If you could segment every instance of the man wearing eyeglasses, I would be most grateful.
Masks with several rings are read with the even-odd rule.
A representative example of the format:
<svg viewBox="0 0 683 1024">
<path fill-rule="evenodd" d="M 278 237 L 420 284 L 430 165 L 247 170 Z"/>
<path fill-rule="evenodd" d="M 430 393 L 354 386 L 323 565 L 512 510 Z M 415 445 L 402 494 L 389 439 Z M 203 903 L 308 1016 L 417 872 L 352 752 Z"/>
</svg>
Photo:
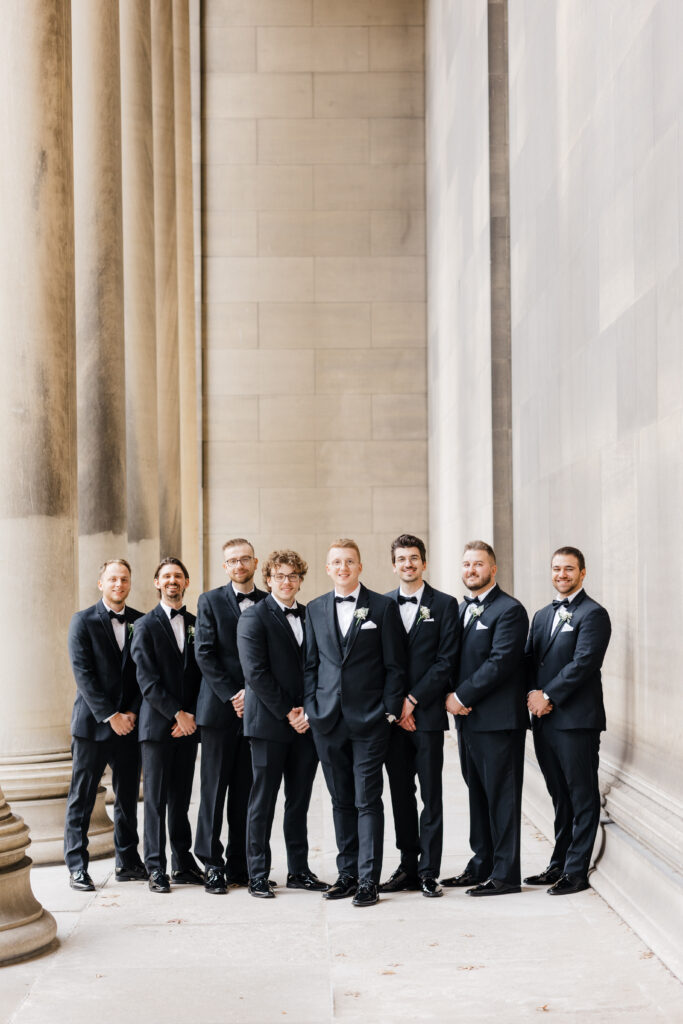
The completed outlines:
<svg viewBox="0 0 683 1024">
<path fill-rule="evenodd" d="M 297 602 L 296 598 L 307 571 L 307 564 L 296 551 L 287 549 L 271 552 L 262 571 L 269 593 L 266 599 L 241 616 L 237 629 L 237 643 L 245 678 L 244 731 L 251 744 L 253 779 L 247 818 L 247 855 L 249 871 L 249 893 L 256 898 L 274 898 L 269 879 L 271 861 L 270 838 L 277 796 L 283 777 L 285 793 L 284 830 L 288 865 L 287 888 L 319 892 L 329 888 L 311 872 L 308 861 L 307 818 L 318 758 L 303 707 L 304 634 L 305 606 Z"/>
<path fill-rule="evenodd" d="M 228 578 L 227 584 L 202 594 L 198 602 L 195 651 L 202 678 L 197 707 L 197 722 L 201 730 L 202 755 L 200 772 L 201 788 L 194 854 L 205 864 L 205 891 L 211 894 L 226 894 L 229 885 L 246 885 L 248 881 L 246 854 L 246 829 L 247 807 L 252 781 L 250 746 L 243 732 L 244 678 L 237 647 L 237 627 L 242 613 L 262 600 L 267 594 L 254 586 L 254 575 L 258 564 L 252 544 L 244 538 L 233 538 L 223 545 L 223 567 Z M 221 836 L 227 796 L 228 840 L 224 855 Z"/>
</svg>

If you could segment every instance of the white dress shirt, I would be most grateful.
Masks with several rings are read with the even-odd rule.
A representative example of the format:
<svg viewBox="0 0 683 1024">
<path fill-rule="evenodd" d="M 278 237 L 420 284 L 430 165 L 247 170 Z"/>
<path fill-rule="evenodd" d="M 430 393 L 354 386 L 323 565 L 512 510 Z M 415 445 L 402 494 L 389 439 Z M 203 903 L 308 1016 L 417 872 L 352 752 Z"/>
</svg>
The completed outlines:
<svg viewBox="0 0 683 1024">
<path fill-rule="evenodd" d="M 119 621 L 117 619 L 111 618 L 110 620 L 119 649 L 123 651 L 125 643 L 126 624 Z M 109 606 L 103 598 L 102 602 L 107 612 L 112 611 L 117 613 L 115 614 L 125 614 L 125 606 L 118 612 Z"/>
<path fill-rule="evenodd" d="M 346 635 L 352 623 L 355 612 L 361 585 L 359 584 L 350 595 L 341 595 L 335 590 L 335 597 L 353 597 L 353 602 L 346 600 L 335 604 L 337 619 L 342 636 Z"/>
<path fill-rule="evenodd" d="M 299 646 L 301 646 L 303 642 L 303 627 L 300 617 L 286 614 L 287 606 L 285 605 L 273 595 L 271 595 L 277 604 L 283 612 Z M 297 608 L 298 606 L 295 600 L 291 608 Z"/>
<path fill-rule="evenodd" d="M 553 636 L 560 621 L 560 613 L 561 607 L 558 607 L 555 611 L 551 628 L 550 636 Z M 575 598 L 584 589 L 582 587 L 571 595 L 565 597 L 569 604 L 571 604 Z"/>
<path fill-rule="evenodd" d="M 172 607 L 166 604 L 161 600 L 161 607 L 167 615 L 176 638 L 179 650 L 182 652 L 184 650 L 185 638 L 185 628 L 184 617 L 181 615 L 177 615 L 171 618 Z"/>
<path fill-rule="evenodd" d="M 399 594 L 404 597 L 415 597 L 417 600 L 417 604 L 410 602 L 399 605 L 399 610 L 406 632 L 409 632 L 413 625 L 417 614 L 421 605 L 422 596 L 424 591 L 424 582 L 420 589 L 413 594 L 405 594 L 399 587 Z"/>
</svg>

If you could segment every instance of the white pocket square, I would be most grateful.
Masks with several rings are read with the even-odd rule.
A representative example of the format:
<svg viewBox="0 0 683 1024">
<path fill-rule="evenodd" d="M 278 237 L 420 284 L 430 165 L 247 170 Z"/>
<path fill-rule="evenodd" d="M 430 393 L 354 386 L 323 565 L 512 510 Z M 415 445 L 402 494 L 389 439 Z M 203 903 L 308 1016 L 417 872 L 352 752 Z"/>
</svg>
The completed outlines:
<svg viewBox="0 0 683 1024">
<path fill-rule="evenodd" d="M 376 629 L 377 625 L 373 622 L 372 621 L 368 621 L 361 626 L 361 630 L 370 629 Z"/>
<path fill-rule="evenodd" d="M 574 627 L 568 624 L 564 624 L 562 627 L 561 632 L 570 632 L 574 631 Z"/>
<path fill-rule="evenodd" d="M 488 630 L 489 627 L 482 623 L 478 621 L 476 624 L 476 630 Z"/>
<path fill-rule="evenodd" d="M 432 618 L 422 619 L 423 624 L 424 623 L 432 623 L 436 621 Z"/>
</svg>

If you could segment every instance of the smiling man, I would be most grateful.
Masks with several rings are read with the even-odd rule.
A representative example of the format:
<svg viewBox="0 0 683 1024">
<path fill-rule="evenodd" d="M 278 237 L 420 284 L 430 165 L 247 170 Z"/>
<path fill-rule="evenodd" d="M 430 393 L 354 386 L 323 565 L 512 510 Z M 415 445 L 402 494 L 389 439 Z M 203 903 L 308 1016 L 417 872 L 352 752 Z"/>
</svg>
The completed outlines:
<svg viewBox="0 0 683 1024">
<path fill-rule="evenodd" d="M 333 900 L 352 896 L 355 907 L 377 904 L 382 861 L 384 826 L 382 767 L 389 739 L 389 722 L 400 717 L 407 688 L 405 669 L 406 648 L 405 635 L 395 601 L 366 589 L 360 582 L 362 566 L 359 548 L 355 541 L 344 537 L 330 545 L 325 566 L 335 590 L 310 602 L 307 613 L 304 704 L 331 797 L 338 853 L 337 862 L 339 878 L 322 897 Z"/>
<path fill-rule="evenodd" d="M 555 810 L 555 845 L 550 863 L 542 873 L 524 879 L 530 885 L 550 885 L 548 892 L 553 895 L 571 894 L 588 888 L 588 869 L 599 822 L 600 804 L 598 777 L 600 734 L 606 727 L 600 670 L 612 634 L 608 611 L 587 595 L 583 587 L 586 572 L 584 556 L 578 548 L 567 546 L 556 549 L 551 561 L 552 584 L 559 597 L 534 615 L 526 651 L 532 660 L 534 689 L 528 693 L 528 708 L 531 713 L 535 749 Z"/>
<path fill-rule="evenodd" d="M 172 854 L 172 877 L 175 884 L 203 884 L 204 879 L 191 853 L 191 831 L 188 815 L 198 743 L 195 710 L 200 678 L 194 655 L 195 618 L 183 605 L 184 594 L 190 582 L 186 568 L 178 558 L 170 557 L 162 560 L 155 573 L 154 584 L 160 596 L 160 603 L 136 624 L 131 649 L 143 698 L 140 710 L 139 729 L 144 780 L 144 850 L 150 890 L 156 893 L 170 893 L 170 883 L 166 870 L 166 811 L 168 806 L 169 835 Z"/>
<path fill-rule="evenodd" d="M 253 779 L 247 816 L 247 851 L 249 874 L 249 893 L 256 898 L 273 898 L 274 894 L 269 882 L 271 862 L 270 838 L 277 796 L 283 777 L 285 790 L 284 831 L 288 865 L 287 888 L 319 892 L 329 888 L 311 872 L 308 862 L 307 817 L 318 758 L 303 707 L 305 606 L 296 600 L 307 571 L 307 564 L 296 551 L 287 549 L 271 552 L 263 569 L 264 582 L 270 593 L 263 601 L 241 616 L 237 629 L 237 643 L 245 679 L 244 730 L 251 744 Z"/>
</svg>

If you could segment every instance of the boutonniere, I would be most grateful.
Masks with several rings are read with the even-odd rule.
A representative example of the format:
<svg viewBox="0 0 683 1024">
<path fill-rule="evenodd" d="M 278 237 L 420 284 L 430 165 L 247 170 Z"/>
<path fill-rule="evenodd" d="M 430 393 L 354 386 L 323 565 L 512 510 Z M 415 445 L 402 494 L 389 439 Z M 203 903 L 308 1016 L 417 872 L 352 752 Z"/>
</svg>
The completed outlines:
<svg viewBox="0 0 683 1024">
<path fill-rule="evenodd" d="M 430 610 L 428 606 L 421 605 L 419 611 L 418 623 L 423 621 L 426 619 L 430 618 Z"/>
<path fill-rule="evenodd" d="M 559 608 L 559 621 L 565 624 L 570 624 L 574 612 L 569 611 L 564 607 Z"/>
<path fill-rule="evenodd" d="M 477 619 L 483 614 L 484 608 L 483 604 L 478 603 L 475 605 L 471 606 L 470 619 Z"/>
<path fill-rule="evenodd" d="M 128 639 L 132 640 L 134 632 L 134 624 L 128 621 L 127 625 Z"/>
<path fill-rule="evenodd" d="M 195 627 L 191 625 L 187 627 L 187 635 L 188 643 L 193 643 L 195 636 Z"/>
<path fill-rule="evenodd" d="M 369 611 L 369 607 L 361 607 L 356 609 L 354 613 L 354 617 L 355 621 L 359 622 L 363 622 L 367 618 Z"/>
</svg>

